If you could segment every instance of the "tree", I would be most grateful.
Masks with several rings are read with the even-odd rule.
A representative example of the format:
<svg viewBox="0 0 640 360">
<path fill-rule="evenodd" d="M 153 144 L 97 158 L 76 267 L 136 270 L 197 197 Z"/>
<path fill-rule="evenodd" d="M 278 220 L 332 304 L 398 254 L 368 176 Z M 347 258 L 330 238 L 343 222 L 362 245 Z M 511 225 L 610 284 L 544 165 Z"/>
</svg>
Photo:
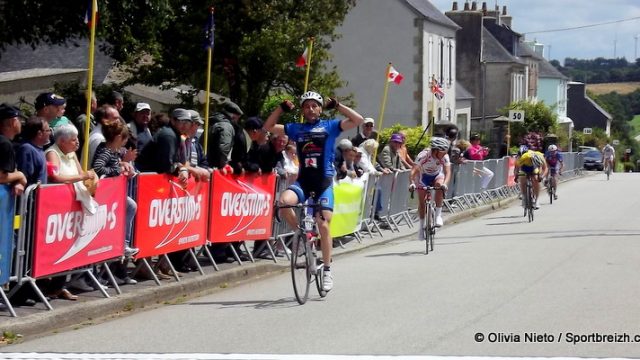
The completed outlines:
<svg viewBox="0 0 640 360">
<path fill-rule="evenodd" d="M 523 110 L 525 114 L 524 122 L 520 123 L 515 122 L 511 123 L 511 143 L 515 144 L 520 141 L 529 133 L 537 133 L 543 136 L 550 132 L 556 132 L 557 124 L 557 117 L 550 107 L 546 105 L 541 101 L 536 103 L 525 100 L 515 102 L 500 110 L 501 115 L 507 116 L 509 110 Z"/>
<path fill-rule="evenodd" d="M 328 50 L 331 42 L 337 36 L 334 31 L 355 4 L 355 0 L 296 1 L 290 0 L 238 0 L 234 1 L 214 0 L 149 0 L 145 1 L 125 0 L 120 1 L 100 0 L 97 36 L 104 41 L 103 49 L 119 63 L 126 66 L 133 76 L 127 82 L 140 82 L 148 85 L 173 84 L 188 84 L 200 89 L 205 88 L 206 52 L 203 47 L 204 39 L 204 26 L 211 4 L 215 7 L 216 20 L 212 90 L 226 95 L 241 105 L 247 114 L 259 114 L 264 101 L 275 88 L 294 94 L 300 94 L 303 88 L 304 70 L 295 67 L 294 62 L 303 51 L 308 38 L 315 37 L 310 87 L 328 95 L 343 85 L 336 71 L 324 65 L 330 57 Z M 42 43 L 55 44 L 87 36 L 89 31 L 83 21 L 86 1 L 72 0 L 64 3 L 35 0 L 13 0 L 0 2 L 3 17 L 0 21 L 0 50 L 8 44 L 24 43 L 36 46 Z"/>
</svg>

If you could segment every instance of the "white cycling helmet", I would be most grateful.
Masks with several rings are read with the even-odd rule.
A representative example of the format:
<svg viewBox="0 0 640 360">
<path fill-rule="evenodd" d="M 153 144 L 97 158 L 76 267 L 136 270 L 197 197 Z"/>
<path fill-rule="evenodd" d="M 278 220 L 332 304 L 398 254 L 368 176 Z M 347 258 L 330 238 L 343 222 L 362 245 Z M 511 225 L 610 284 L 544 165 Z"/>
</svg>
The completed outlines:
<svg viewBox="0 0 640 360">
<path fill-rule="evenodd" d="M 432 137 L 431 142 L 431 149 L 433 150 L 448 151 L 450 144 L 450 143 L 447 139 L 440 137 Z"/>
<path fill-rule="evenodd" d="M 300 107 L 307 100 L 314 100 L 320 104 L 320 106 L 323 106 L 323 99 L 321 95 L 315 92 L 311 91 L 307 91 L 301 96 L 300 101 Z"/>
<path fill-rule="evenodd" d="M 535 153 L 531 156 L 532 164 L 537 168 L 541 167 L 544 161 L 545 161 L 543 157 L 540 155 Z"/>
<path fill-rule="evenodd" d="M 553 152 L 558 150 L 557 146 L 553 144 L 551 145 L 549 145 L 548 150 L 549 152 Z"/>
</svg>

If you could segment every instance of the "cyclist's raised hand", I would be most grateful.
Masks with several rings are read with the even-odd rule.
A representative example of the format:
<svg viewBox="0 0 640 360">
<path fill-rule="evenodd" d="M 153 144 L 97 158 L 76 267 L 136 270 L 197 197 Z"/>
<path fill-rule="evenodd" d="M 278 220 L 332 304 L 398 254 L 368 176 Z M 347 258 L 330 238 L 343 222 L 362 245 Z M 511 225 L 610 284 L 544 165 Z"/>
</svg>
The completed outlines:
<svg viewBox="0 0 640 360">
<path fill-rule="evenodd" d="M 295 105 L 289 100 L 285 100 L 280 104 L 280 108 L 281 108 L 283 112 L 287 113 L 291 111 L 295 108 Z"/>
</svg>

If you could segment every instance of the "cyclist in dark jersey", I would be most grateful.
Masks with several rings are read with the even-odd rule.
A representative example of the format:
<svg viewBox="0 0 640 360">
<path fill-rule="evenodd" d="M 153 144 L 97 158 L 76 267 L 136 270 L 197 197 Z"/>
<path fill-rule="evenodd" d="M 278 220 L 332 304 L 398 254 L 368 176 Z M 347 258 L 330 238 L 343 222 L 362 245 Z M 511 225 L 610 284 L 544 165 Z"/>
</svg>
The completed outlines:
<svg viewBox="0 0 640 360">
<path fill-rule="evenodd" d="M 333 179 L 336 173 L 333 166 L 337 136 L 343 131 L 352 129 L 362 124 L 364 120 L 362 116 L 351 108 L 339 103 L 336 99 L 328 98 L 324 101 L 321 95 L 315 92 L 309 91 L 302 95 L 300 101 L 301 110 L 304 118 L 304 123 L 290 123 L 283 125 L 277 123 L 282 113 L 293 110 L 294 104 L 290 101 L 284 101 L 267 119 L 263 128 L 277 135 L 285 134 L 296 143 L 300 167 L 297 181 L 280 195 L 280 205 L 293 205 L 305 201 L 313 191 L 315 195 L 314 200 L 322 206 L 322 212 L 315 215 L 321 237 L 321 245 L 324 264 L 324 275 L 323 289 L 328 292 L 333 286 L 333 278 L 330 270 L 332 242 L 329 224 L 331 220 L 333 209 Z M 298 228 L 298 220 L 293 209 L 281 209 L 282 216 L 292 228 Z M 320 119 L 323 108 L 328 109 L 335 109 L 347 118 L 342 120 L 334 119 Z"/>
</svg>

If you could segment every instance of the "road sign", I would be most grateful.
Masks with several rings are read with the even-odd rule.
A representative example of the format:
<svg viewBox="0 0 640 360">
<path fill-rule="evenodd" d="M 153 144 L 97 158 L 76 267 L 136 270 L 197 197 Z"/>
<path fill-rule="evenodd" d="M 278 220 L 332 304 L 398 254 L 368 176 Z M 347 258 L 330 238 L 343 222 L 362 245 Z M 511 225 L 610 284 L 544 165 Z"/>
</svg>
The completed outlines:
<svg viewBox="0 0 640 360">
<path fill-rule="evenodd" d="M 583 134 L 592 134 L 592 128 L 583 128 Z"/>
<path fill-rule="evenodd" d="M 524 122 L 525 114 L 526 113 L 522 110 L 509 110 L 509 121 L 512 122 Z"/>
<path fill-rule="evenodd" d="M 620 144 L 620 141 L 616 139 L 612 141 L 612 143 L 615 147 L 616 146 Z"/>
</svg>

